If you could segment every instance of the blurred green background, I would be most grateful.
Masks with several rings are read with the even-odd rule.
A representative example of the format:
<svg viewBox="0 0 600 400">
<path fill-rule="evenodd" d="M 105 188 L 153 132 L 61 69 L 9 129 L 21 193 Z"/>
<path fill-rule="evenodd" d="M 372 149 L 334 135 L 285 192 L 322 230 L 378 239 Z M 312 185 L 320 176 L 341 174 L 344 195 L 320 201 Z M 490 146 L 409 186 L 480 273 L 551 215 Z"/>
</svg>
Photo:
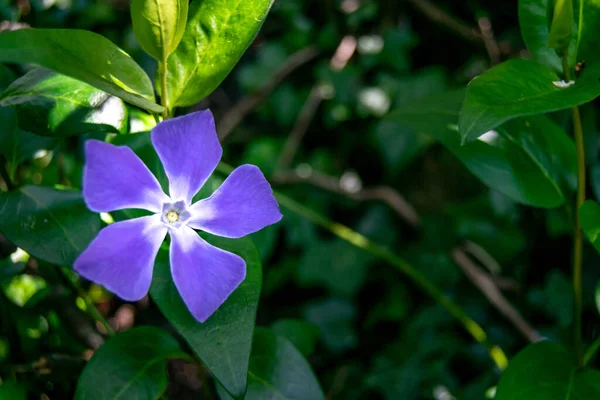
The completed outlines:
<svg viewBox="0 0 600 400">
<path fill-rule="evenodd" d="M 460 88 L 492 65 L 512 57 L 528 57 L 518 29 L 517 1 L 467 0 L 277 0 L 259 36 L 227 79 L 213 94 L 190 110 L 210 108 L 215 116 L 228 164 L 258 164 L 275 188 L 330 219 L 345 224 L 408 260 L 463 308 L 510 357 L 533 339 L 541 336 L 569 341 L 572 318 L 572 297 L 569 274 L 571 239 L 567 216 L 560 208 L 549 211 L 525 207 L 484 186 L 450 151 L 427 136 L 386 119 L 387 114 L 428 95 Z M 441 306 L 425 295 L 395 268 L 286 211 L 282 223 L 252 235 L 263 259 L 264 279 L 257 323 L 288 337 L 308 357 L 329 399 L 484 399 L 500 376 L 484 347 L 474 342 Z M 3 259 L 2 290 L 11 305 L 2 309 L 0 337 L 0 370 L 30 377 L 32 398 L 64 399 L 70 397 L 88 351 L 105 339 L 64 292 L 67 284 L 35 264 Z M 40 28 L 75 28 L 95 31 L 116 42 L 153 76 L 157 63 L 141 50 L 130 27 L 129 2 L 116 0 L 0 0 L 0 30 L 18 28 L 17 22 Z M 33 143 L 26 162 L 15 171 L 21 183 L 80 187 L 83 157 L 78 137 Z M 169 326 L 151 300 L 128 305 L 96 286 L 90 286 L 90 295 L 117 330 L 147 324 Z M 213 398 L 210 379 L 185 361 L 170 361 L 169 399 Z M 584 268 L 584 299 L 590 303 L 600 272 L 597 268 Z M 586 303 L 584 336 L 598 335 L 594 305 Z M 142 112 L 129 108 L 129 132 L 147 131 Z M 501 310 L 506 306 L 522 315 L 520 321 L 509 321 Z M 0 244 L 2 258 L 15 250 L 5 239 Z M 598 265 L 598 255 L 588 250 L 585 264 Z M 565 126 L 567 112 L 552 114 L 554 120 Z M 589 107 L 587 121 L 595 127 L 593 109 Z M 595 148 L 588 157 L 597 159 Z M 10 67 L 16 75 L 24 70 Z"/>
</svg>

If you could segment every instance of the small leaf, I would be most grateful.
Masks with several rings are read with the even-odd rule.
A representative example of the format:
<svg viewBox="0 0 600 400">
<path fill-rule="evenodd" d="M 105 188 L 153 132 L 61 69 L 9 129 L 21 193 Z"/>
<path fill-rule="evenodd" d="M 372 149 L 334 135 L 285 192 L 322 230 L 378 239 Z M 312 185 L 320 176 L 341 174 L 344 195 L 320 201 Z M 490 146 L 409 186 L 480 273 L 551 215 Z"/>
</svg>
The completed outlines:
<svg viewBox="0 0 600 400">
<path fill-rule="evenodd" d="M 550 25 L 550 13 L 549 2 L 554 0 L 519 0 L 518 5 L 518 9 L 519 23 L 524 42 L 529 50 L 536 59 L 543 64 L 550 66 L 554 71 L 562 72 L 562 63 L 560 58 L 553 49 L 547 47 L 548 39 L 550 35 L 549 27 Z"/>
<path fill-rule="evenodd" d="M 555 0 L 554 10 L 547 47 L 556 49 L 559 54 L 563 54 L 567 51 L 571 41 L 571 36 L 573 20 L 573 0 Z"/>
<path fill-rule="evenodd" d="M 521 118 L 494 131 L 490 131 L 479 139 L 461 146 L 455 124 L 457 120 L 463 92 L 452 92 L 439 96 L 433 96 L 400 108 L 389 115 L 388 119 L 404 127 L 409 127 L 416 133 L 425 133 L 438 140 L 460 159 L 463 164 L 486 185 L 501 192 L 518 202 L 544 208 L 556 207 L 564 203 L 566 194 L 573 188 L 575 176 L 575 148 L 571 139 L 557 126 L 546 117 L 540 116 Z"/>
<path fill-rule="evenodd" d="M 97 88 L 120 98 L 127 102 L 153 112 L 160 113 L 164 111 L 163 107 L 155 104 L 153 87 L 149 78 L 141 67 L 126 53 L 110 41 L 102 36 L 89 31 L 70 29 L 22 29 L 0 33 L 0 62 L 37 64 L 65 75 L 85 82 Z"/>
<path fill-rule="evenodd" d="M 85 205 L 80 193 L 37 186 L 26 186 L 14 191 L 0 193 L 0 230 L 10 241 L 33 256 L 51 263 L 70 266 L 79 255 L 97 234 L 100 228 L 100 220 L 97 215 L 89 211 Z"/>
<path fill-rule="evenodd" d="M 277 335 L 268 328 L 257 328 L 255 334 L 248 374 L 248 389 L 244 400 L 262 400 L 267 399 L 290 400 L 316 400 L 325 399 L 322 389 L 309 364 L 298 350 L 286 339 Z M 232 398 L 222 391 L 218 390 L 222 399 Z"/>
<path fill-rule="evenodd" d="M 530 345 L 522 351 L 511 361 L 501 377 L 494 400 L 551 400 L 596 399 L 600 398 L 600 372 L 587 368 L 579 368 L 574 355 L 566 350 L 563 346 L 552 342 L 546 341 Z"/>
<path fill-rule="evenodd" d="M 600 64 L 586 66 L 575 83 L 565 87 L 561 87 L 562 79 L 548 67 L 532 61 L 519 59 L 513 59 L 495 67 L 475 78 L 468 84 L 467 95 L 460 113 L 459 126 L 462 142 L 471 141 L 509 120 L 517 117 L 549 112 L 568 108 L 589 102 L 600 94 L 600 83 L 598 79 Z"/>
<path fill-rule="evenodd" d="M 188 21 L 182 41 L 174 53 L 169 57 L 168 64 L 167 104 L 171 107 L 192 105 L 200 101 L 216 89 L 233 68 L 253 40 L 264 22 L 274 0 L 205 0 L 192 2 L 189 10 Z"/>
<path fill-rule="evenodd" d="M 588 200 L 583 204 L 582 204 L 579 210 L 579 217 L 582 229 L 588 239 L 598 252 L 600 252 L 600 206 L 596 201 Z"/>
<path fill-rule="evenodd" d="M 118 334 L 107 341 L 94 355 L 84 369 L 79 379 L 74 400 L 158 399 L 164 392 L 168 384 L 166 360 L 170 358 L 185 358 L 186 354 L 182 352 L 177 341 L 165 331 L 152 327 L 139 327 Z"/>
<path fill-rule="evenodd" d="M 188 10 L 188 0 L 132 0 L 131 5 L 131 15 L 133 27 L 136 37 L 141 46 L 147 53 L 160 62 L 166 61 L 167 57 L 176 49 L 182 38 L 185 28 Z"/>
<path fill-rule="evenodd" d="M 312 324 L 300 319 L 280 319 L 272 324 L 271 327 L 276 334 L 285 338 L 288 340 L 306 357 L 312 354 L 318 341 L 320 334 L 319 328 Z"/>
<path fill-rule="evenodd" d="M 42 68 L 36 68 L 15 81 L 0 95 L 0 106 L 12 106 L 16 108 L 20 128 L 33 133 L 44 136 L 68 136 L 87 133 L 100 132 L 124 133 L 127 127 L 127 110 L 124 103 L 118 98 L 110 95 L 80 81 Z"/>
<path fill-rule="evenodd" d="M 262 270 L 258 252 L 249 238 L 234 240 L 211 236 L 204 238 L 213 245 L 241 256 L 246 262 L 247 273 L 246 278 L 219 309 L 204 323 L 199 323 L 188 311 L 172 281 L 167 252 L 160 252 L 156 264 L 150 294 L 163 314 L 188 343 L 194 352 L 207 367 L 213 376 L 236 398 L 243 396 L 246 390 L 248 367 L 262 278 Z"/>
</svg>

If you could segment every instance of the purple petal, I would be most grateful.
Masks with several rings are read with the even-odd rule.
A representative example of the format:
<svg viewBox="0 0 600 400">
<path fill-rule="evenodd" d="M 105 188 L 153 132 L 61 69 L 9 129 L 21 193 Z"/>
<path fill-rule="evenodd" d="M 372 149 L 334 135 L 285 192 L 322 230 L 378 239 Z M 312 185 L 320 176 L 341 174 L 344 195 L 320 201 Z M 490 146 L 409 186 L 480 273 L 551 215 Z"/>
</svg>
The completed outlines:
<svg viewBox="0 0 600 400">
<path fill-rule="evenodd" d="M 218 190 L 209 198 L 197 202 L 189 208 L 192 215 L 189 226 L 220 236 L 232 238 L 238 238 L 257 231 L 281 220 L 282 216 L 277 202 L 273 195 L 271 187 L 258 167 L 251 165 L 242 165 L 233 171 Z"/>
<path fill-rule="evenodd" d="M 171 198 L 176 201 L 183 200 L 188 204 L 194 196 L 200 189 L 214 170 L 222 156 L 222 149 L 217 137 L 214 120 L 211 112 L 207 110 L 197 112 L 180 117 L 161 122 L 153 129 L 151 134 L 152 142 L 162 162 L 169 181 L 169 189 Z"/>
<path fill-rule="evenodd" d="M 171 267 L 174 282 L 185 304 L 193 316 L 201 322 L 206 321 L 239 285 L 245 279 L 246 271 L 245 261 L 241 257 L 210 245 L 206 242 L 194 231 L 185 225 L 179 229 L 170 231 L 171 239 L 170 257 Z"/>
<path fill-rule="evenodd" d="M 123 146 L 116 146 L 96 140 L 88 140 L 85 145 L 86 161 L 83 176 L 83 194 L 86 204 L 92 211 L 101 212 L 108 212 L 122 209 L 133 208 L 145 209 L 155 212 L 159 212 L 163 203 L 169 200 L 163 192 L 158 181 L 144 164 L 130 148 Z"/>
<path fill-rule="evenodd" d="M 159 217 L 153 215 L 115 223 L 104 228 L 74 263 L 74 268 L 80 275 L 89 280 L 102 285 L 123 299 L 129 301 L 135 301 L 141 299 L 149 290 L 155 258 L 166 235 L 167 227 L 162 224 Z"/>
</svg>

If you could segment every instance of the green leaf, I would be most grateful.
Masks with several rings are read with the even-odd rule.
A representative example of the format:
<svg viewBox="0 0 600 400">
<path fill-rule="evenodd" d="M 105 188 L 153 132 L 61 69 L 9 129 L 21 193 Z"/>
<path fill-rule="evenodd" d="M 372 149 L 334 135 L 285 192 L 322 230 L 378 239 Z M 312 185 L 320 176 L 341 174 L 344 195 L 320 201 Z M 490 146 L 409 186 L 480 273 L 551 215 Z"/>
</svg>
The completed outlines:
<svg viewBox="0 0 600 400">
<path fill-rule="evenodd" d="M 559 54 L 563 54 L 567 51 L 571 41 L 573 18 L 573 0 L 555 0 L 554 10 L 550 32 L 547 44 L 547 47 L 556 49 Z"/>
<path fill-rule="evenodd" d="M 258 252 L 250 239 L 245 238 L 234 240 L 211 236 L 204 238 L 213 245 L 241 256 L 246 261 L 247 273 L 246 278 L 219 309 L 204 323 L 197 322 L 187 309 L 172 281 L 167 252 L 160 252 L 156 264 L 150 294 L 163 314 L 188 343 L 194 352 L 208 368 L 213 376 L 236 398 L 243 396 L 246 390 L 248 367 L 262 278 L 262 269 Z"/>
<path fill-rule="evenodd" d="M 598 252 L 600 252 L 600 206 L 596 201 L 588 200 L 583 204 L 582 204 L 579 210 L 579 217 L 582 229 L 588 239 Z"/>
<path fill-rule="evenodd" d="M 600 372 L 587 368 L 579 368 L 574 355 L 562 346 L 556 343 L 546 341 L 530 345 L 516 356 L 509 364 L 508 368 L 504 372 L 497 387 L 497 393 L 493 400 L 557 400 L 596 399 L 600 398 Z"/>
<path fill-rule="evenodd" d="M 19 126 L 24 130 L 44 136 L 68 136 L 87 133 L 102 132 L 108 132 L 123 133 L 127 128 L 127 110 L 122 100 L 117 97 L 112 96 L 78 80 L 51 71 L 43 68 L 36 68 L 15 81 L 0 95 L 0 106 L 12 106 L 16 107 Z"/>
<path fill-rule="evenodd" d="M 322 389 L 309 364 L 299 351 L 286 339 L 277 335 L 268 328 L 257 328 L 255 334 L 248 374 L 248 389 L 244 400 L 262 400 L 266 399 L 289 400 L 316 400 L 325 399 Z M 228 395 L 219 390 L 220 395 L 222 399 L 227 399 Z"/>
<path fill-rule="evenodd" d="M 579 0 L 577 12 L 582 16 L 581 21 L 579 21 L 577 36 L 577 44 L 575 52 L 577 56 L 577 61 L 585 61 L 588 67 L 597 64 L 600 60 L 600 54 L 598 51 L 598 45 L 597 34 L 600 22 L 600 1 L 596 0 Z"/>
<path fill-rule="evenodd" d="M 193 105 L 209 95 L 226 77 L 252 42 L 264 22 L 274 0 L 205 0 L 191 2 L 187 25 L 181 42 L 176 50 L 168 59 L 167 100 L 169 107 Z"/>
<path fill-rule="evenodd" d="M 540 62 L 551 67 L 558 72 L 562 72 L 562 63 L 560 58 L 553 49 L 547 47 L 548 40 L 550 33 L 549 29 L 550 23 L 550 13 L 549 0 L 519 0 L 518 5 L 518 9 L 519 23 L 523 39 L 527 47 L 534 57 Z"/>
<path fill-rule="evenodd" d="M 296 348 L 301 353 L 306 357 L 312 354 L 319 339 L 320 331 L 318 327 L 303 320 L 299 319 L 280 319 L 271 325 L 272 330 L 278 335 L 283 337 L 290 341 Z"/>
<path fill-rule="evenodd" d="M 12 380 L 5 380 L 0 383 L 0 399 L 21 400 L 27 400 L 27 387 L 22 383 Z"/>
<path fill-rule="evenodd" d="M 463 92 L 452 92 L 439 96 L 433 96 L 400 108 L 390 114 L 387 119 L 395 122 L 401 126 L 411 128 L 416 134 L 423 133 L 430 135 L 438 140 L 460 159 L 463 164 L 486 185 L 521 203 L 546 208 L 557 207 L 565 202 L 565 193 L 573 187 L 575 176 L 575 150 L 573 142 L 563 131 L 546 117 L 536 116 L 519 119 L 462 146 L 455 128 Z"/>
<path fill-rule="evenodd" d="M 102 346 L 95 353 L 84 369 L 79 379 L 75 396 L 75 400 L 158 399 L 164 392 L 167 386 L 168 380 L 166 367 L 168 358 L 185 358 L 186 354 L 182 352 L 177 341 L 165 331 L 152 327 L 139 327 L 118 334 L 110 339 Z"/>
<path fill-rule="evenodd" d="M 497 66 L 472 80 L 468 86 L 466 98 L 460 113 L 459 124 L 459 130 L 463 142 L 471 141 L 507 121 L 516 117 L 544 113 L 568 108 L 589 102 L 600 94 L 600 82 L 598 78 L 600 70 L 600 65 L 588 65 L 574 84 L 565 88 L 557 87 L 562 79 L 548 67 L 533 61 L 518 59 L 513 59 Z"/>
<path fill-rule="evenodd" d="M 133 27 L 136 37 L 141 46 L 147 53 L 160 62 L 164 62 L 171 53 L 176 49 L 182 38 L 185 28 L 188 11 L 188 0 L 132 0 L 131 5 L 131 15 Z"/>
<path fill-rule="evenodd" d="M 160 113 L 164 111 L 163 107 L 155 104 L 152 83 L 142 68 L 127 54 L 110 41 L 102 36 L 89 31 L 70 29 L 23 29 L 0 33 L 0 62 L 37 64 L 73 78 L 78 79 L 106 92 L 116 96 L 127 102 L 153 112 Z"/>
<path fill-rule="evenodd" d="M 0 193 L 0 231 L 13 243 L 33 256 L 51 263 L 70 266 L 96 235 L 100 228 L 100 220 L 97 215 L 89 211 L 85 205 L 80 193 L 36 186 L 26 186 L 14 191 Z"/>
</svg>

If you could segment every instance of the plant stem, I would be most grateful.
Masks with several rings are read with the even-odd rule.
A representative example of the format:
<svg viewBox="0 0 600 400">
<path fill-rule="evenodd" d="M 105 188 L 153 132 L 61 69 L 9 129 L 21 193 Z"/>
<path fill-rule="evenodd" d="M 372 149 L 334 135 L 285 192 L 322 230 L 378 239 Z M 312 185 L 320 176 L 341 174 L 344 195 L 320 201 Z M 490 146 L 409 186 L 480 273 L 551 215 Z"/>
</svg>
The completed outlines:
<svg viewBox="0 0 600 400">
<path fill-rule="evenodd" d="M 406 275 L 419 287 L 439 303 L 459 321 L 467 332 L 479 343 L 486 347 L 491 358 L 500 370 L 504 370 L 508 362 L 505 354 L 500 347 L 490 342 L 486 334 L 479 324 L 469 317 L 463 309 L 449 298 L 424 275 L 404 260 L 388 250 L 372 242 L 366 237 L 343 225 L 330 220 L 290 198 L 280 193 L 273 191 L 280 205 L 322 227 L 347 242 L 386 261 Z M 225 174 L 231 173 L 233 168 L 222 161 L 216 169 Z"/>
<path fill-rule="evenodd" d="M 86 305 L 86 309 L 89 315 L 96 321 L 102 324 L 108 334 L 112 336 L 115 332 L 108 322 L 96 307 L 91 299 L 87 293 L 81 288 L 79 286 L 63 268 L 64 267 L 56 266 L 56 270 L 62 277 L 65 282 L 75 294 L 83 299 Z"/>
<path fill-rule="evenodd" d="M 578 106 L 572 107 L 574 135 L 576 147 L 577 159 L 577 191 L 575 212 L 573 256 L 573 281 L 574 303 L 574 345 L 579 365 L 584 365 L 582 338 L 582 265 L 583 239 L 579 214 L 580 206 L 584 203 L 586 195 L 586 177 L 585 154 L 583 131 L 580 113 Z M 565 77 L 569 82 L 571 79 L 571 75 L 570 68 L 568 64 L 567 55 L 563 56 L 563 66 Z"/>
<path fill-rule="evenodd" d="M 167 57 L 164 57 L 162 61 L 160 70 L 161 74 L 161 105 L 166 109 L 163 113 L 163 118 L 166 119 L 169 117 L 169 110 L 167 96 L 167 78 L 168 70 Z"/>
<path fill-rule="evenodd" d="M 15 187 L 7 170 L 5 164 L 6 160 L 5 160 L 4 156 L 0 156 L 0 175 L 5 182 L 6 186 L 9 191 L 14 189 Z"/>
</svg>

